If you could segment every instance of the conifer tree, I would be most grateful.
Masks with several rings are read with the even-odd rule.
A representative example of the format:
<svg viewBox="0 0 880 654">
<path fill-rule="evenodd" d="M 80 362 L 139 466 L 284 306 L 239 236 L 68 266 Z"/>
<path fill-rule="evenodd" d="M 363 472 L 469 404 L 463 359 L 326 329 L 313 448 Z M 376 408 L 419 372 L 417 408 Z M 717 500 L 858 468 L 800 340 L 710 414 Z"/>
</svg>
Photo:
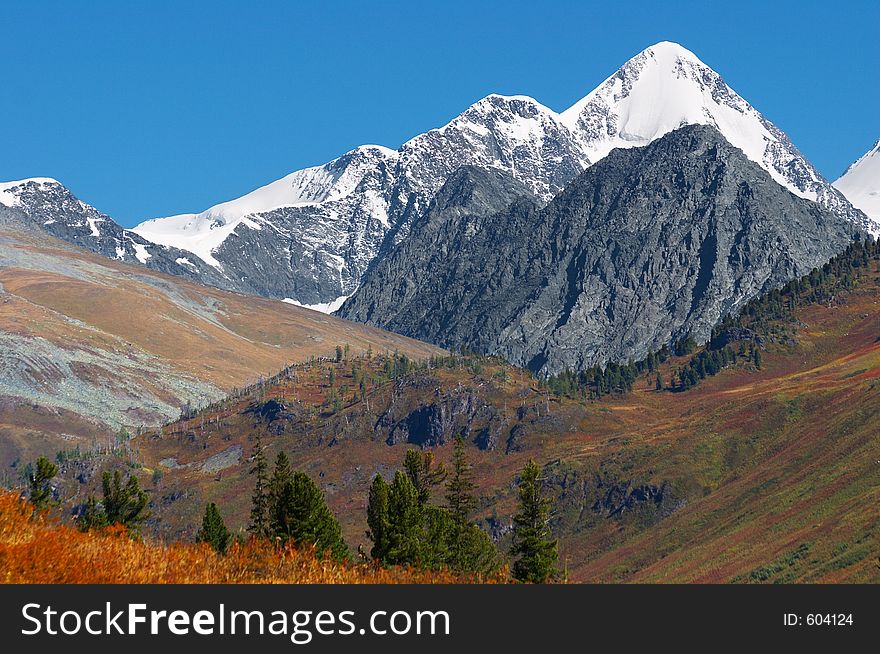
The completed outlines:
<svg viewBox="0 0 880 654">
<path fill-rule="evenodd" d="M 432 452 L 422 452 L 415 449 L 411 449 L 406 452 L 404 463 L 404 471 L 416 489 L 420 505 L 425 505 L 429 501 L 432 488 L 445 480 L 447 472 L 445 467 L 442 463 L 434 467 L 434 456 Z"/>
<path fill-rule="evenodd" d="M 655 390 L 660 391 L 664 390 L 663 389 L 663 383 L 662 378 L 659 372 L 658 371 L 656 378 L 655 386 Z"/>
<path fill-rule="evenodd" d="M 48 509 L 52 500 L 53 490 L 51 485 L 51 481 L 58 473 L 58 466 L 42 456 L 37 459 L 35 468 L 29 476 L 29 497 L 35 511 L 39 512 Z"/>
<path fill-rule="evenodd" d="M 523 470 L 519 484 L 520 511 L 514 517 L 513 542 L 510 553 L 515 559 L 512 571 L 513 577 L 520 581 L 530 583 L 545 583 L 559 575 L 555 565 L 558 558 L 558 541 L 553 539 L 549 527 L 549 500 L 542 495 L 540 475 L 541 468 L 531 459 Z"/>
<path fill-rule="evenodd" d="M 141 523 L 150 516 L 146 509 L 149 502 L 149 495 L 140 488 L 138 480 L 134 475 L 129 475 L 128 480 L 123 484 L 120 470 L 114 470 L 112 474 L 107 470 L 102 474 L 103 508 L 106 518 L 106 523 L 110 525 L 119 524 L 124 526 L 131 532 L 137 532 Z"/>
<path fill-rule="evenodd" d="M 454 444 L 452 473 L 447 483 L 447 492 L 446 496 L 449 515 L 448 539 L 449 543 L 447 557 L 449 568 L 459 572 L 491 572 L 497 569 L 497 553 L 494 543 L 477 525 L 470 521 L 470 517 L 478 502 L 474 495 L 475 485 L 472 480 L 471 467 L 466 457 L 464 440 L 459 435 Z"/>
<path fill-rule="evenodd" d="M 464 442 L 461 436 L 457 436 L 454 443 L 452 473 L 447 483 L 446 492 L 447 506 L 451 515 L 453 523 L 457 529 L 464 530 L 469 523 L 469 517 L 476 507 L 476 499 L 473 494 L 475 487 L 471 473 L 471 467 L 467 461 Z"/>
<path fill-rule="evenodd" d="M 273 507 L 272 523 L 273 535 L 283 542 L 290 541 L 298 547 L 314 547 L 319 557 L 327 554 L 334 559 L 342 560 L 348 557 L 348 547 L 343 539 L 340 525 L 328 508 L 323 494 L 311 478 L 301 471 L 297 471 L 286 481 Z"/>
<path fill-rule="evenodd" d="M 269 497 L 268 468 L 261 438 L 258 432 L 256 439 L 254 461 L 254 466 L 250 472 L 256 475 L 255 487 L 252 497 L 252 505 L 248 530 L 252 534 L 258 538 L 266 538 L 269 534 Z"/>
<path fill-rule="evenodd" d="M 419 492 L 408 475 L 398 470 L 389 489 L 389 508 L 388 543 L 387 562 L 393 564 L 407 564 L 419 566 L 423 561 L 422 551 L 423 543 L 423 512 Z"/>
<path fill-rule="evenodd" d="M 759 348 L 755 348 L 753 358 L 756 369 L 760 370 L 762 361 L 761 360 L 761 354 Z"/>
<path fill-rule="evenodd" d="M 289 459 L 285 452 L 281 451 L 277 455 L 274 468 L 268 486 L 268 501 L 269 513 L 277 503 L 285 485 L 292 477 L 292 473 Z"/>
<path fill-rule="evenodd" d="M 389 548 L 388 540 L 389 534 L 389 486 L 383 477 L 377 474 L 374 478 L 369 490 L 369 497 L 367 511 L 367 521 L 368 527 L 367 536 L 374 542 L 370 554 L 372 558 L 383 562 L 387 560 Z"/>
<path fill-rule="evenodd" d="M 215 503 L 207 504 L 201 528 L 198 532 L 196 538 L 196 542 L 204 542 L 210 545 L 214 550 L 220 554 L 225 554 L 231 542 L 232 538 Z"/>
<path fill-rule="evenodd" d="M 92 529 L 102 528 L 107 526 L 107 517 L 97 500 L 93 495 L 89 495 L 82 509 L 77 518 L 77 525 L 80 530 L 86 532 Z"/>
</svg>

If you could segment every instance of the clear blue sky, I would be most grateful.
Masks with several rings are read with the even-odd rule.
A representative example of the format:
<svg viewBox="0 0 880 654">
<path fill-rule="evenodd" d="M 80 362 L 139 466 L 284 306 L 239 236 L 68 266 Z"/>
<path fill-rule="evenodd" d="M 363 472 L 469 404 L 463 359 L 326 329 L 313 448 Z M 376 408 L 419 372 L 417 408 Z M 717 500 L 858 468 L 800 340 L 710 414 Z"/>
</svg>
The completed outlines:
<svg viewBox="0 0 880 654">
<path fill-rule="evenodd" d="M 409 137 L 443 124 L 489 92 L 529 95 L 559 111 L 583 96 L 634 54 L 660 39 L 681 42 L 724 76 L 727 82 L 786 132 L 827 177 L 834 179 L 880 137 L 880 1 L 872 0 L 825 2 L 650 2 L 458 1 L 430 2 L 223 2 L 106 2 L 99 0 L 75 3 L 46 0 L 39 2 L 0 2 L 0 58 L 4 63 L 0 82 L 0 181 L 36 176 L 57 177 L 83 199 L 128 226 L 146 218 L 202 210 L 303 167 L 322 163 L 361 143 L 376 143 L 396 148 Z"/>
</svg>

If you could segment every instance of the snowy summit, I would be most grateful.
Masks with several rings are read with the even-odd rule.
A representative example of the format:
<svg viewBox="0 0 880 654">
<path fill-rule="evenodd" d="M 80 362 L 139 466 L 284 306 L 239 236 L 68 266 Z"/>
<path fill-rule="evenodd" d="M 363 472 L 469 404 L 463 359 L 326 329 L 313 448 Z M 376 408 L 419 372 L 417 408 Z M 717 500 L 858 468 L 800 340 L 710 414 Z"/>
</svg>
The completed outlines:
<svg viewBox="0 0 880 654">
<path fill-rule="evenodd" d="M 875 222 L 873 231 L 874 235 L 880 235 L 880 140 L 878 140 L 874 147 L 849 167 L 845 173 L 834 183 L 835 187 L 842 192 L 853 205 L 862 211 Z"/>
</svg>

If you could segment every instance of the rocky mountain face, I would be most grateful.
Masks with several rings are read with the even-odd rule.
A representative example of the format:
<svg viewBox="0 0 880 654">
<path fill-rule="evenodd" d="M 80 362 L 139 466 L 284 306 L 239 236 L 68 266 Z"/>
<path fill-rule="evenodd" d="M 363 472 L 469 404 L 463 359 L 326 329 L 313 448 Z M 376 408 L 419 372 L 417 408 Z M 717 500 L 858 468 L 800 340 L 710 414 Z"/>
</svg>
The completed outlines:
<svg viewBox="0 0 880 654">
<path fill-rule="evenodd" d="M 463 165 L 504 171 L 543 203 L 547 202 L 584 169 L 605 158 L 612 149 L 642 147 L 683 125 L 703 124 L 715 127 L 725 138 L 788 190 L 864 227 L 873 225 L 805 160 L 788 138 L 692 53 L 677 44 L 663 42 L 638 54 L 587 96 L 560 114 L 529 97 L 492 95 L 480 100 L 445 126 L 414 137 L 397 150 L 364 145 L 327 164 L 298 171 L 242 197 L 198 213 L 149 220 L 133 230 L 151 242 L 186 250 L 219 272 L 240 290 L 314 306 L 335 307 L 358 287 L 365 272 L 403 239 L 448 177 Z"/>
<path fill-rule="evenodd" d="M 459 346 L 497 354 L 542 374 L 641 357 L 687 334 L 704 340 L 719 319 L 752 297 L 823 264 L 861 232 L 851 221 L 789 191 L 711 126 L 685 126 L 639 148 L 615 150 L 581 174 L 544 207 L 507 173 L 464 168 L 450 178 L 425 213 L 414 221 L 409 236 L 372 268 L 355 294 L 342 307 L 340 315 L 448 347 Z M 512 200 L 509 206 L 497 212 L 489 198 Z"/>
<path fill-rule="evenodd" d="M 30 231 L 38 230 L 114 260 L 142 265 L 155 270 L 193 279 L 212 286 L 229 289 L 235 286 L 226 277 L 187 251 L 159 246 L 131 231 L 123 228 L 106 215 L 75 197 L 69 190 L 56 180 L 48 178 L 34 178 L 0 184 L 0 224 Z"/>
<path fill-rule="evenodd" d="M 850 166 L 847 170 L 838 180 L 834 182 L 834 186 L 856 207 L 863 211 L 875 223 L 868 228 L 876 235 L 880 236 L 880 139 L 869 151 Z"/>
<path fill-rule="evenodd" d="M 547 201 L 586 166 L 582 149 L 555 113 L 530 98 L 492 95 L 478 102 L 447 125 L 410 140 L 396 151 L 376 146 L 362 146 L 325 165 L 300 171 L 240 198 L 200 213 L 153 220 L 138 225 L 134 231 L 150 241 L 189 250 L 239 283 L 240 290 L 278 298 L 289 298 L 307 306 L 329 303 L 352 294 L 369 266 L 395 243 L 406 237 L 412 219 L 421 213 L 448 176 L 464 164 L 505 170 L 537 196 Z"/>
</svg>

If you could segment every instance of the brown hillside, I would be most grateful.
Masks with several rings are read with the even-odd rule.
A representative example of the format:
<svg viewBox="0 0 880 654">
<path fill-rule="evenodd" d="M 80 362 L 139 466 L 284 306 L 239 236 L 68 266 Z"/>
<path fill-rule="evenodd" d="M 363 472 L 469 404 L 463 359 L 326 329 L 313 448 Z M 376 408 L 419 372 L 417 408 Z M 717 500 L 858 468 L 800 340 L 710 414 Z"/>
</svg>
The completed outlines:
<svg viewBox="0 0 880 654">
<path fill-rule="evenodd" d="M 190 400 L 195 406 L 221 397 L 232 389 L 272 373 L 287 364 L 332 354 L 337 344 L 348 344 L 353 352 L 401 351 L 413 356 L 426 356 L 438 349 L 410 339 L 271 300 L 211 289 L 177 278 L 105 259 L 48 237 L 5 231 L 0 233 L 0 456 L 5 468 L 18 457 L 30 459 L 38 452 L 53 454 L 57 448 L 103 442 L 121 426 L 155 425 L 177 415 L 181 405 Z"/>
<path fill-rule="evenodd" d="M 168 539 L 191 539 L 205 502 L 217 501 L 235 528 L 245 526 L 253 480 L 248 473 L 256 435 L 261 433 L 270 460 L 282 448 L 324 488 L 353 548 L 366 543 L 364 513 L 367 487 L 374 474 L 390 475 L 402 460 L 406 446 L 433 447 L 441 460 L 451 456 L 450 440 L 459 432 L 468 439 L 482 497 L 478 517 L 504 548 L 515 503 L 513 480 L 530 456 L 543 463 L 549 492 L 554 496 L 554 529 L 561 539 L 561 557 L 574 581 L 789 582 L 880 581 L 880 278 L 875 260 L 852 291 L 837 295 L 831 303 L 797 308 L 794 321 L 765 342 L 761 370 L 741 355 L 733 365 L 685 392 L 654 391 L 654 375 L 639 377 L 633 393 L 589 401 L 552 397 L 527 373 L 488 359 L 454 359 L 389 380 L 384 357 L 295 367 L 268 384 L 134 441 L 133 460 L 145 464 L 144 481 L 152 489 L 157 519 L 152 528 Z M 688 360 L 674 357 L 660 368 L 666 380 Z M 156 484 L 148 482 L 153 469 L 165 472 Z M 365 398 L 358 392 L 363 377 Z"/>
</svg>

